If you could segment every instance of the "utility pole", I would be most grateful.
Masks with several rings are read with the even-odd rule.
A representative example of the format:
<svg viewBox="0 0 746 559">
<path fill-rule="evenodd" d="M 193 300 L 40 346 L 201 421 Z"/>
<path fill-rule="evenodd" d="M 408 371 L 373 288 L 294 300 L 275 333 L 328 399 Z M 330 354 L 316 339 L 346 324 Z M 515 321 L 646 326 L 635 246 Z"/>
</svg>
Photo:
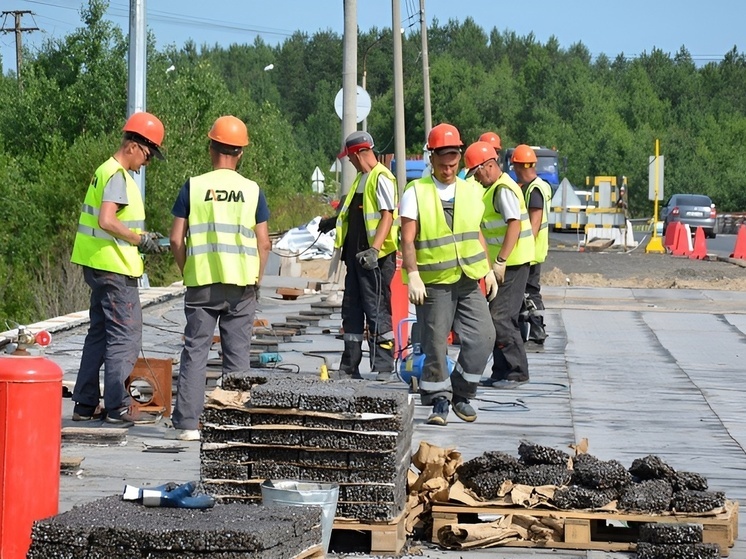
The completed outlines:
<svg viewBox="0 0 746 559">
<path fill-rule="evenodd" d="M 343 92 L 342 145 L 348 135 L 357 130 L 357 48 L 358 44 L 357 13 L 357 0 L 344 0 L 344 26 L 343 49 Z M 349 190 L 355 176 L 355 169 L 346 157 L 341 161 L 342 169 L 341 194 L 346 194 Z"/>
<path fill-rule="evenodd" d="M 16 70 L 19 87 L 22 87 L 21 82 L 22 48 L 22 32 L 32 32 L 40 29 L 37 27 L 27 27 L 25 28 L 21 26 L 21 19 L 24 14 L 32 14 L 32 12 L 27 10 L 18 10 L 14 11 L 3 11 L 2 14 L 7 20 L 7 15 L 14 15 L 14 28 L 6 28 L 4 24 L 1 30 L 4 33 L 15 32 L 16 60 Z"/>
<path fill-rule="evenodd" d="M 137 112 L 145 111 L 146 107 L 146 32 L 146 11 L 145 0 L 130 0 L 129 19 L 128 83 L 127 100 L 127 117 Z M 143 166 L 138 173 L 132 175 L 140 190 L 143 200 L 145 199 L 145 167 Z"/>
<path fill-rule="evenodd" d="M 420 13 L 422 52 L 423 84 L 424 127 L 425 141 L 426 141 L 432 126 L 430 89 L 429 59 L 427 37 L 427 23 L 425 15 L 425 0 L 420 0 Z"/>
<path fill-rule="evenodd" d="M 400 0 L 392 0 L 392 23 L 394 70 L 394 102 L 395 114 L 394 125 L 396 173 L 399 195 L 401 195 L 406 184 L 406 147 L 403 81 L 402 38 L 401 27 L 401 13 Z"/>
</svg>

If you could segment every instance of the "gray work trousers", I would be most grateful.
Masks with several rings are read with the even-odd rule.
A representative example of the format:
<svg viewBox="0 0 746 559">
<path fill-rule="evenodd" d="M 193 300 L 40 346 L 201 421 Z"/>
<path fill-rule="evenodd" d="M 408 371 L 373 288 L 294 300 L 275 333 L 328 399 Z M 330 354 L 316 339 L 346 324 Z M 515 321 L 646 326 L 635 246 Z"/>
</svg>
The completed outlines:
<svg viewBox="0 0 746 559">
<path fill-rule="evenodd" d="M 499 286 L 498 294 L 489 305 L 496 336 L 493 354 L 493 362 L 491 378 L 497 380 L 508 380 L 523 381 L 529 378 L 528 362 L 519 323 L 519 317 L 524 298 L 530 263 L 507 267 L 503 284 Z"/>
<path fill-rule="evenodd" d="M 207 361 L 217 323 L 219 328 L 222 357 L 222 371 L 224 375 L 233 372 L 248 371 L 250 366 L 250 348 L 256 305 L 256 285 L 242 286 L 219 284 L 213 284 L 205 286 L 188 287 L 185 296 L 185 308 L 186 324 L 177 385 L 177 394 L 172 419 L 175 428 L 193 430 L 199 428 L 199 419 L 204 407 Z"/>
<path fill-rule="evenodd" d="M 132 401 L 123 384 L 132 373 L 142 342 L 142 312 L 136 279 L 112 272 L 98 270 L 83 266 L 84 281 L 91 287 L 89 316 L 90 324 L 85 340 L 80 364 L 72 399 L 77 403 L 94 408 L 100 403 L 101 395 L 99 375 L 101 367 L 104 366 L 104 407 L 108 410 L 115 410 L 129 406 Z"/>
<path fill-rule="evenodd" d="M 426 286 L 427 296 L 423 304 L 416 306 L 417 321 L 421 334 L 421 347 L 425 356 L 420 387 L 420 392 L 423 405 L 430 405 L 437 397 L 446 397 L 449 401 L 455 396 L 469 399 L 475 396 L 479 380 L 489 358 L 495 339 L 495 330 L 489 326 L 491 321 L 488 304 L 477 281 L 464 275 L 454 284 L 431 284 Z M 446 357 L 447 353 L 447 338 L 452 328 L 458 334 L 461 344 L 457 364 L 449 380 Z M 463 374 L 473 377 L 471 381 L 464 378 Z M 428 387 L 429 383 L 437 386 Z"/>
</svg>

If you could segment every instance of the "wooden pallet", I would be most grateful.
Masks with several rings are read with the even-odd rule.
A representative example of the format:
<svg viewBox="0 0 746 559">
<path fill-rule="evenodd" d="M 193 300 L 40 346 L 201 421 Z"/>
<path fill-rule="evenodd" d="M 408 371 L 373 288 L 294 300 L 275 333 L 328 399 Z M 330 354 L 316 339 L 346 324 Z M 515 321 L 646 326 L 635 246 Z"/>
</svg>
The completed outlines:
<svg viewBox="0 0 746 559">
<path fill-rule="evenodd" d="M 615 511 L 606 512 L 570 511 L 514 507 L 483 506 L 479 507 L 451 504 L 434 504 L 432 508 L 433 526 L 432 542 L 438 543 L 438 531 L 446 525 L 461 523 L 479 523 L 478 515 L 500 516 L 518 514 L 536 517 L 552 516 L 564 521 L 564 541 L 537 542 L 524 540 L 505 543 L 506 547 L 535 547 L 567 549 L 611 551 L 635 551 L 639 532 L 639 523 L 690 523 L 703 525 L 703 542 L 719 544 L 722 557 L 727 557 L 738 536 L 738 502 L 726 501 L 725 512 L 712 516 L 690 516 L 634 514 Z M 609 525 L 607 521 L 625 522 L 626 527 Z"/>
<path fill-rule="evenodd" d="M 322 559 L 326 557 L 326 555 L 320 544 L 312 547 L 305 550 L 299 554 L 292 559 Z"/>
<path fill-rule="evenodd" d="M 340 518 L 335 518 L 332 534 L 332 541 L 335 537 L 335 532 L 350 532 L 354 531 L 365 532 L 369 532 L 370 538 L 370 554 L 383 554 L 398 555 L 402 550 L 406 542 L 407 536 L 405 526 L 406 515 L 403 511 L 399 516 L 392 520 L 387 522 L 373 523 L 365 523 L 360 521 Z"/>
</svg>

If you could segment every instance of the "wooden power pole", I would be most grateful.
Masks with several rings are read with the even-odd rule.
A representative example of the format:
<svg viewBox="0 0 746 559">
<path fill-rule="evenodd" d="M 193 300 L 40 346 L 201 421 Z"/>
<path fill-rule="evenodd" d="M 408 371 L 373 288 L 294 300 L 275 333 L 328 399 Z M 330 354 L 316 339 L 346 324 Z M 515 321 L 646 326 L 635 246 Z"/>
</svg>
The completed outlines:
<svg viewBox="0 0 746 559">
<path fill-rule="evenodd" d="M 22 16 L 28 14 L 32 14 L 32 12 L 27 10 L 18 10 L 14 11 L 3 11 L 2 14 L 7 21 L 7 16 L 12 15 L 14 16 L 14 27 L 10 28 L 6 28 L 5 22 L 0 30 L 5 33 L 15 32 L 16 59 L 16 69 L 17 77 L 20 87 L 21 81 L 22 49 L 22 33 L 27 32 L 38 31 L 39 27 L 22 27 L 21 22 Z"/>
</svg>

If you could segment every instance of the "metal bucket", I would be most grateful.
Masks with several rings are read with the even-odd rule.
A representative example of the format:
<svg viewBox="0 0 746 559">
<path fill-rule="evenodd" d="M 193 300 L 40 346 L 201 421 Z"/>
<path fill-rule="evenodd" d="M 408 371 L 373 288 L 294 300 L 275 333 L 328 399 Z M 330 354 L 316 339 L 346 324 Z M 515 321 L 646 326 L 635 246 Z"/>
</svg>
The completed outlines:
<svg viewBox="0 0 746 559">
<path fill-rule="evenodd" d="M 265 480 L 261 485 L 262 500 L 264 505 L 277 505 L 300 506 L 316 505 L 322 508 L 322 549 L 327 552 L 331 536 L 339 492 L 339 485 L 335 483 L 321 483 L 309 481 L 287 480 Z"/>
</svg>

